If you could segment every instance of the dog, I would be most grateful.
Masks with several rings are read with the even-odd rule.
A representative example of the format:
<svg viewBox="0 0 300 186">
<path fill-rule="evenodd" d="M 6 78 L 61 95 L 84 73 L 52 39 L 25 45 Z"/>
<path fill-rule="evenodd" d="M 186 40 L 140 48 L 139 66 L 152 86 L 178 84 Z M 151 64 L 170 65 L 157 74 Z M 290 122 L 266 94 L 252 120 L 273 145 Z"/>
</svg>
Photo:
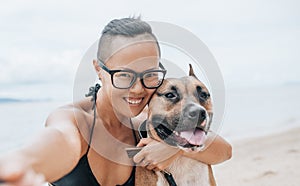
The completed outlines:
<svg viewBox="0 0 300 186">
<path fill-rule="evenodd" d="M 190 65 L 189 75 L 181 78 L 171 78 L 165 79 L 162 85 L 157 89 L 148 105 L 148 118 L 145 125 L 148 136 L 156 140 L 178 148 L 188 152 L 199 152 L 204 146 L 205 140 L 211 124 L 213 114 L 211 97 L 209 92 L 205 85 L 195 76 L 192 66 Z M 156 185 L 163 186 L 161 185 L 196 186 L 212 186 L 216 185 L 215 182 L 210 165 L 205 164 L 193 159 L 181 156 L 174 161 L 165 171 L 156 171 L 157 177 Z"/>
</svg>

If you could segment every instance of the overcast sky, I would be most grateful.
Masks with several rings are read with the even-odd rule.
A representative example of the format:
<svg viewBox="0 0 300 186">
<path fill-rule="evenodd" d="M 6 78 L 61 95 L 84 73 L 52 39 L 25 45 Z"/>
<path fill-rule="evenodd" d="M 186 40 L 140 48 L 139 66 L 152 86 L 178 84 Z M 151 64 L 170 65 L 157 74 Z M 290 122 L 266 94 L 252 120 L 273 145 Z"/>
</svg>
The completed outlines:
<svg viewBox="0 0 300 186">
<path fill-rule="evenodd" d="M 6 96 L 19 87 L 34 85 L 72 85 L 79 62 L 86 51 L 99 37 L 101 30 L 111 19 L 137 15 L 141 15 L 145 21 L 160 21 L 172 23 L 182 27 L 193 33 L 206 44 L 216 59 L 223 74 L 226 86 L 232 87 L 282 84 L 300 82 L 300 15 L 299 11 L 300 1 L 294 0 L 191 0 L 184 1 L 168 0 L 160 0 L 143 1 L 139 0 L 117 1 L 108 0 L 104 1 L 83 1 L 77 2 L 69 0 L 54 1 L 46 0 L 2 0 L 0 8 L 0 87 L 0 96 Z M 17 97 L 19 93 L 14 93 Z"/>
</svg>

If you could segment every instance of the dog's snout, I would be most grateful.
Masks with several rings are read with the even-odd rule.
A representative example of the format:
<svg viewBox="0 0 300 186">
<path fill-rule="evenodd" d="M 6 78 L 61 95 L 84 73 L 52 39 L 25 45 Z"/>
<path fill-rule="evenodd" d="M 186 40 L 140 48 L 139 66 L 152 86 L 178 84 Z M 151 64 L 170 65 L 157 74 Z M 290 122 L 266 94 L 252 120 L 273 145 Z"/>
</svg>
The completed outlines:
<svg viewBox="0 0 300 186">
<path fill-rule="evenodd" d="M 193 114 L 192 114 L 194 119 L 198 119 L 198 121 L 202 121 L 206 119 L 206 111 L 202 109 L 200 109 L 198 110 L 193 112 Z"/>
<path fill-rule="evenodd" d="M 186 113 L 185 115 L 188 119 L 193 120 L 202 120 L 206 119 L 206 111 L 202 108 L 197 105 L 190 105 L 186 108 L 185 113 Z"/>
<path fill-rule="evenodd" d="M 202 111 L 201 109 L 199 116 L 200 114 L 200 119 L 204 119 L 202 120 L 206 119 L 206 111 L 202 109 Z"/>
<path fill-rule="evenodd" d="M 200 113 L 199 107 L 198 109 L 196 106 L 191 106 L 188 112 L 188 117 L 190 118 L 194 118 L 198 117 L 198 116 Z"/>
</svg>

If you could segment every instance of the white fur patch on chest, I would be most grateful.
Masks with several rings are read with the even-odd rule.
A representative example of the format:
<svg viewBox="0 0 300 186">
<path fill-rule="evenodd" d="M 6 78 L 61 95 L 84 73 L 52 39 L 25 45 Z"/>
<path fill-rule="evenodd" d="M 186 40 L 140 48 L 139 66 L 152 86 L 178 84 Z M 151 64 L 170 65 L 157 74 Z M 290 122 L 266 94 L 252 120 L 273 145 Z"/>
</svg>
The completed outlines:
<svg viewBox="0 0 300 186">
<path fill-rule="evenodd" d="M 210 186 L 209 177 L 208 165 L 202 163 L 196 160 L 191 159 L 186 157 L 179 157 L 165 170 L 171 173 L 175 181 L 178 186 Z M 161 172 L 157 171 L 156 173 L 158 176 L 157 186 L 169 186 L 169 185 L 164 176 Z"/>
</svg>

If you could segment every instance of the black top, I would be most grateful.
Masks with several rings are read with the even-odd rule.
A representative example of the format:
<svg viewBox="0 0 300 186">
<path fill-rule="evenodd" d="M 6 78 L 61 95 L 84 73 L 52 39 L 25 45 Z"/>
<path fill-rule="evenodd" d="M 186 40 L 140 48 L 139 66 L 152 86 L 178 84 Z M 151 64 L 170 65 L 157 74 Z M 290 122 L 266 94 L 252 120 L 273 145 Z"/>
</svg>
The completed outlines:
<svg viewBox="0 0 300 186">
<path fill-rule="evenodd" d="M 53 186 L 100 186 L 92 172 L 87 158 L 87 152 L 80 160 L 79 162 L 73 170 L 68 174 L 62 178 L 57 181 L 52 183 Z M 122 186 L 134 186 L 135 180 L 135 165 L 129 178 Z"/>
<path fill-rule="evenodd" d="M 58 186 L 100 186 L 90 167 L 87 156 L 90 148 L 90 146 L 92 139 L 93 131 L 95 124 L 95 119 L 94 121 L 90 136 L 90 140 L 89 140 L 87 152 L 83 155 L 74 169 L 69 173 L 67 175 L 52 183 L 49 185 Z M 129 178 L 122 186 L 134 186 L 135 184 L 135 165 L 132 170 L 131 174 Z M 131 119 L 130 122 L 132 129 L 133 135 L 135 139 L 135 143 L 137 144 L 137 139 L 132 123 Z"/>
</svg>

